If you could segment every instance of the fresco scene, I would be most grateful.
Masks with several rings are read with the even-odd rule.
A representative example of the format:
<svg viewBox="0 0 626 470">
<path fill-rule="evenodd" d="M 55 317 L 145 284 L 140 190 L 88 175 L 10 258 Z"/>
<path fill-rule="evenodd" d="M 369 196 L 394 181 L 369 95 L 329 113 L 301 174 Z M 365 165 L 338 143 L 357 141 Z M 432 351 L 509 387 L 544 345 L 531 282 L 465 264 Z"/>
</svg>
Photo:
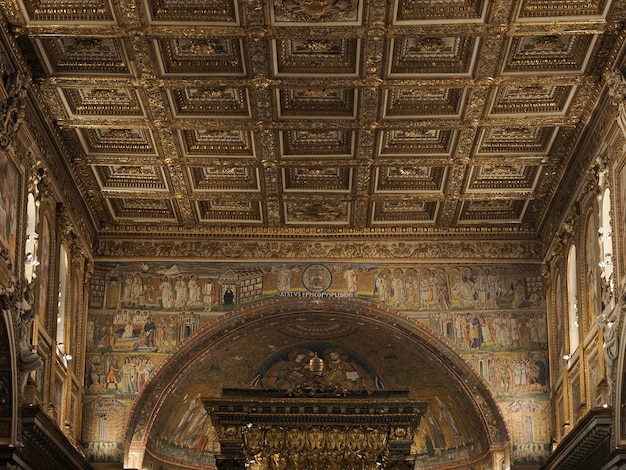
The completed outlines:
<svg viewBox="0 0 626 470">
<path fill-rule="evenodd" d="M 534 464 L 546 460 L 551 436 L 544 435 L 550 415 L 546 317 L 542 278 L 536 267 L 466 266 L 422 267 L 379 264 L 335 263 L 316 264 L 264 263 L 249 265 L 234 263 L 197 263 L 129 262 L 97 264 L 91 283 L 90 304 L 87 331 L 86 391 L 83 442 L 89 459 L 94 462 L 117 462 L 122 460 L 122 443 L 130 408 L 137 394 L 168 355 L 183 341 L 210 320 L 235 309 L 279 296 L 315 299 L 325 297 L 354 297 L 402 312 L 433 330 L 475 368 L 477 374 L 487 383 L 503 413 L 513 445 L 512 457 L 515 464 Z M 180 393 L 178 421 L 163 428 L 163 439 L 152 444 L 188 462 L 207 463 L 218 444 L 197 393 L 205 394 L 210 381 L 234 374 L 234 367 L 242 367 L 239 377 L 246 377 L 231 386 L 288 390 L 313 384 L 299 365 L 316 357 L 336 373 L 313 386 L 331 389 L 341 383 L 352 391 L 411 388 L 411 381 L 427 378 L 422 369 L 407 374 L 412 362 L 377 356 L 383 353 L 376 351 L 363 358 L 346 345 L 310 342 L 274 351 L 245 351 L 265 358 L 262 366 L 247 364 L 241 351 L 223 351 L 223 364 L 213 365 L 204 376 L 195 376 Z M 433 385 L 430 405 L 415 436 L 412 452 L 425 464 L 455 460 L 485 444 L 470 440 L 471 430 L 455 400 L 453 389 Z M 388 376 L 405 377 L 406 383 L 385 384 L 379 369 L 383 368 Z M 260 343 L 272 344 L 269 336 Z"/>
</svg>

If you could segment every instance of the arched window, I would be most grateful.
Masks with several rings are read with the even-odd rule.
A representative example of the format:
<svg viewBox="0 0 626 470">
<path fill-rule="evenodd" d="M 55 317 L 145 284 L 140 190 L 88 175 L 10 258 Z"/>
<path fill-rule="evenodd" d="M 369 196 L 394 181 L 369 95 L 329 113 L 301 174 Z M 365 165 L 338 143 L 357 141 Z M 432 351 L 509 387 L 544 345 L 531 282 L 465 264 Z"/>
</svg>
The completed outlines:
<svg viewBox="0 0 626 470">
<path fill-rule="evenodd" d="M 571 355 L 578 349 L 579 343 L 579 321 L 578 312 L 579 308 L 578 301 L 578 288 L 577 265 L 576 248 L 575 244 L 571 244 L 568 255 L 567 262 L 567 287 L 568 311 L 569 343 L 569 354 Z"/>
<path fill-rule="evenodd" d="M 69 259 L 66 246 L 62 244 L 60 249 L 59 272 L 59 277 L 57 293 L 57 322 L 56 335 L 57 351 L 62 357 L 65 362 L 65 355 L 69 350 L 69 336 L 66 329 L 68 321 L 68 291 L 69 269 Z"/>
<path fill-rule="evenodd" d="M 610 212 L 611 200 L 609 188 L 606 188 L 601 196 L 600 204 L 601 208 L 599 216 L 599 231 L 598 231 L 600 250 L 600 258 L 597 265 L 601 268 L 601 277 L 605 289 L 613 290 L 613 284 L 612 241 L 612 237 L 610 219 Z"/>
<path fill-rule="evenodd" d="M 26 242 L 25 245 L 25 269 L 24 274 L 27 281 L 32 282 L 36 277 L 35 271 L 39 263 L 37 256 L 37 243 L 38 235 L 36 231 L 37 225 L 37 208 L 34 195 L 31 191 L 28 195 L 27 212 Z"/>
</svg>

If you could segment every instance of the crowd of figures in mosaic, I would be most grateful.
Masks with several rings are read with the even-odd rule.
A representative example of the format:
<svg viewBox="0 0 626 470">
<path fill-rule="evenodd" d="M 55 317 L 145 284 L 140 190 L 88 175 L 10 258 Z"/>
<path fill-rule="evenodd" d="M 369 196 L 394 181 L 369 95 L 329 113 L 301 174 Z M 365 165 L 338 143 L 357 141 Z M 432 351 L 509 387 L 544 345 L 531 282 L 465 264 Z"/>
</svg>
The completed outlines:
<svg viewBox="0 0 626 470">
<path fill-rule="evenodd" d="M 107 420 L 103 420 L 97 407 L 86 407 L 84 442 L 92 461 L 108 462 L 118 454 L 120 441 L 111 437 L 122 435 L 129 406 L 155 370 L 180 343 L 208 321 L 237 308 L 275 297 L 355 297 L 401 311 L 426 325 L 465 356 L 494 392 L 510 427 L 515 461 L 520 464 L 542 461 L 548 448 L 549 437 L 540 435 L 538 423 L 547 422 L 549 414 L 548 387 L 547 330 L 542 279 L 537 270 L 526 266 L 516 268 L 493 266 L 408 267 L 379 264 L 336 263 L 316 264 L 261 263 L 252 265 L 233 263 L 127 263 L 97 266 L 91 283 L 90 310 L 87 327 L 86 395 L 96 400 L 113 400 Z M 210 451 L 216 446 L 210 419 L 192 396 L 181 402 L 179 424 L 163 430 L 166 441 L 157 444 L 189 458 L 204 459 L 202 450 Z M 455 460 L 471 450 L 454 431 L 456 423 L 448 418 L 443 405 L 428 412 L 422 429 L 415 435 L 415 450 L 426 463 Z M 289 368 L 287 362 L 297 362 L 297 355 L 259 376 L 257 386 L 284 389 L 302 386 L 306 382 L 294 383 L 294 377 L 305 369 Z M 351 374 L 359 377 L 359 387 L 376 388 L 378 378 L 353 366 Z M 329 387 L 342 383 L 357 387 L 347 375 L 340 380 L 327 380 L 315 386 Z M 194 404 L 198 405 L 183 419 L 184 408 Z M 515 399 L 516 407 L 505 406 Z"/>
</svg>

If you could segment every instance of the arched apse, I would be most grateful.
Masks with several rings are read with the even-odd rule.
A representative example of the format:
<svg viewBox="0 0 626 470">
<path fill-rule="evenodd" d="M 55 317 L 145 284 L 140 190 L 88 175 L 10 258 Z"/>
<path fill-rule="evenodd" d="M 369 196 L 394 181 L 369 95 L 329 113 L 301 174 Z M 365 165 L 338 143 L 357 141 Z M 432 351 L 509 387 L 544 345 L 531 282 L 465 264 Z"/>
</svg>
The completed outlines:
<svg viewBox="0 0 626 470">
<path fill-rule="evenodd" d="M 279 380 L 270 377 L 273 364 L 294 359 L 299 351 L 329 361 L 330 351 L 339 351 L 343 361 L 351 364 L 353 377 L 358 377 L 360 383 L 346 388 L 345 397 L 404 394 L 407 398 L 423 402 L 428 406 L 413 436 L 411 452 L 419 467 L 452 468 L 461 462 L 485 464 L 485 468 L 493 468 L 494 459 L 508 460 L 509 437 L 503 418 L 487 385 L 455 349 L 422 324 L 376 304 L 352 299 L 316 299 L 280 298 L 236 310 L 207 324 L 184 341 L 177 349 L 153 374 L 133 404 L 125 436 L 125 468 L 142 468 L 147 464 L 165 464 L 169 468 L 214 468 L 214 455 L 219 453 L 219 438 L 209 424 L 202 430 L 190 429 L 200 409 L 198 402 L 202 399 L 222 397 L 227 390 L 288 392 L 289 388 L 275 385 Z M 304 404 L 309 398 L 300 396 Z"/>
</svg>

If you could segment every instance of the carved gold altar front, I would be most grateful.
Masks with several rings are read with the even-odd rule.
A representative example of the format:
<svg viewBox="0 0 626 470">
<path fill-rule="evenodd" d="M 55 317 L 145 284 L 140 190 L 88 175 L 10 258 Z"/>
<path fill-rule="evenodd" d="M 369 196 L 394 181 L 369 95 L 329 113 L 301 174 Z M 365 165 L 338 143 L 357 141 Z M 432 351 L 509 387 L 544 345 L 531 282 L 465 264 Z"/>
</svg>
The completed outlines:
<svg viewBox="0 0 626 470">
<path fill-rule="evenodd" d="M 415 457 L 410 456 L 413 437 L 428 403 L 406 398 L 395 398 L 389 393 L 368 395 L 360 397 L 310 398 L 298 398 L 255 393 L 248 397 L 205 399 L 205 406 L 217 431 L 221 452 L 220 457 L 216 460 L 218 469 L 245 468 L 256 470 L 375 470 L 384 464 L 385 469 L 413 469 Z M 237 395 L 236 391 L 231 391 L 230 395 Z"/>
</svg>

